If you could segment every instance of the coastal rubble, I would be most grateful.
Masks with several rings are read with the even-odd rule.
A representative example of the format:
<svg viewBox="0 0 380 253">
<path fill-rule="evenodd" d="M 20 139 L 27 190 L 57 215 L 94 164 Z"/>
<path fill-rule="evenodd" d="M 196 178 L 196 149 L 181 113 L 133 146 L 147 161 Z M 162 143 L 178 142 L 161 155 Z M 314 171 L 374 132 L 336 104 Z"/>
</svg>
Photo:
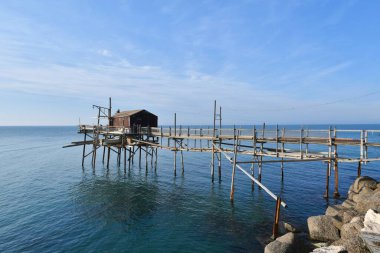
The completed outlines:
<svg viewBox="0 0 380 253">
<path fill-rule="evenodd" d="M 377 245 L 380 245 L 380 183 L 369 177 L 358 177 L 351 186 L 348 192 L 348 198 L 342 204 L 329 206 L 324 215 L 312 216 L 307 219 L 308 233 L 302 233 L 295 229 L 290 231 L 282 224 L 283 232 L 289 232 L 267 245 L 265 249 L 265 253 L 285 253 L 289 252 L 298 253 L 308 252 L 327 253 L 369 253 L 368 245 L 372 248 Z M 288 228 L 293 226 L 287 224 Z"/>
</svg>

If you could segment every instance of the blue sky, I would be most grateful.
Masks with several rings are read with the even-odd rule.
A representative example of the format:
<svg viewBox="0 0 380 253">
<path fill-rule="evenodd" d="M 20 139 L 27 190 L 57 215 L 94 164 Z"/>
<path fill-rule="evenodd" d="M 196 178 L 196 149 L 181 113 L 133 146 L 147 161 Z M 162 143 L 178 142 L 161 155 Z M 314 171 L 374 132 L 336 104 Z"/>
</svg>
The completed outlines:
<svg viewBox="0 0 380 253">
<path fill-rule="evenodd" d="M 92 110 L 92 104 L 107 105 L 108 97 L 112 96 L 115 109 L 137 109 L 144 108 L 158 115 L 160 124 L 170 124 L 176 111 L 179 124 L 211 124 L 214 98 L 223 108 L 224 124 L 258 124 L 264 122 L 271 124 L 299 124 L 380 123 L 380 27 L 380 1 L 308 1 L 121 1 L 68 0 L 64 1 L 2 0 L 0 6 L 0 125 L 75 125 L 80 117 L 82 123 L 91 123 L 96 112 Z"/>
</svg>

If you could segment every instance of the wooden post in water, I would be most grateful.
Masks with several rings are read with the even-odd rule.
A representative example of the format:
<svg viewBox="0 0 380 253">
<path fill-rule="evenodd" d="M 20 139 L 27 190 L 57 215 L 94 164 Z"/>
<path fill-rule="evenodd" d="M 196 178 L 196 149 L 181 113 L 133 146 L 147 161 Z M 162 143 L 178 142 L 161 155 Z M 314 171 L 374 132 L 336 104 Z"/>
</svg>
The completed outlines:
<svg viewBox="0 0 380 253">
<path fill-rule="evenodd" d="M 126 146 L 124 146 L 124 173 L 126 173 Z"/>
<path fill-rule="evenodd" d="M 262 136 L 262 140 L 260 148 L 260 158 L 259 158 L 260 160 L 258 166 L 259 164 L 259 173 L 258 177 L 260 183 L 261 182 L 262 176 L 262 168 L 263 164 L 262 166 L 263 154 L 263 148 L 265 136 L 265 123 L 263 123 Z"/>
<path fill-rule="evenodd" d="M 236 168 L 237 152 L 237 139 L 235 125 L 234 127 L 234 138 L 233 136 L 234 142 L 234 151 L 233 164 L 232 177 L 231 184 L 230 197 L 230 201 L 233 202 L 234 200 L 234 188 L 235 172 Z"/>
<path fill-rule="evenodd" d="M 138 147 L 139 151 L 139 167 L 141 170 L 141 143 Z"/>
<path fill-rule="evenodd" d="M 182 175 L 184 175 L 184 162 L 183 155 L 183 151 L 182 150 L 180 151 L 181 155 L 181 159 L 182 171 Z"/>
<path fill-rule="evenodd" d="M 173 137 L 174 143 L 174 176 L 176 176 L 176 162 L 177 158 L 176 160 L 177 154 L 177 145 L 175 135 L 176 137 L 176 113 L 174 113 L 174 139 Z"/>
<path fill-rule="evenodd" d="M 105 158 L 106 146 L 103 146 L 103 149 L 102 160 L 103 165 L 104 163 Z"/>
<path fill-rule="evenodd" d="M 221 141 L 222 129 L 222 108 L 220 105 L 219 110 L 219 150 L 221 150 L 221 143 L 222 139 Z M 221 182 L 221 155 L 222 155 L 220 151 L 217 153 L 218 157 L 218 172 L 219 182 Z"/>
<path fill-rule="evenodd" d="M 130 146 L 128 150 L 129 150 L 128 166 L 128 170 L 130 170 L 131 164 L 132 155 L 131 157 L 132 154 L 131 153 L 131 148 Z"/>
<path fill-rule="evenodd" d="M 276 239 L 278 236 L 278 228 L 280 216 L 281 202 L 281 198 L 279 197 L 277 197 L 276 204 L 275 215 L 274 219 L 273 232 L 273 239 Z"/>
<path fill-rule="evenodd" d="M 361 175 L 361 161 L 358 162 L 357 176 L 358 177 L 362 176 Z"/>
<path fill-rule="evenodd" d="M 82 169 L 84 166 L 85 153 L 86 145 L 86 139 L 87 133 L 85 128 L 84 133 L 84 141 L 83 148 L 82 163 Z"/>
<path fill-rule="evenodd" d="M 146 173 L 148 173 L 148 145 L 146 145 L 145 148 L 145 161 L 146 169 Z"/>
<path fill-rule="evenodd" d="M 334 191 L 334 197 L 337 198 L 340 196 L 338 189 L 339 182 L 338 163 L 338 158 L 337 145 L 335 144 L 335 140 L 337 136 L 336 135 L 336 130 L 334 127 L 334 176 L 335 180 Z"/>
<path fill-rule="evenodd" d="M 329 172 L 330 168 L 330 159 L 327 163 L 326 172 L 326 187 L 325 189 L 324 198 L 328 199 L 329 195 L 329 184 L 330 170 Z"/>
<path fill-rule="evenodd" d="M 214 145 L 215 143 L 215 134 L 216 128 L 215 130 L 216 113 L 216 100 L 214 100 L 214 107 L 213 124 L 213 131 L 212 148 L 212 154 L 211 171 L 211 177 L 213 183 L 214 181 L 214 173 L 215 151 Z"/>
<path fill-rule="evenodd" d="M 111 147 L 109 146 L 108 145 L 108 150 L 107 163 L 107 170 L 109 168 L 110 156 Z"/>
<path fill-rule="evenodd" d="M 281 159 L 281 178 L 283 182 L 284 179 L 284 160 L 283 156 L 284 158 L 285 142 L 285 128 L 282 128 L 281 147 L 282 158 Z"/>
</svg>

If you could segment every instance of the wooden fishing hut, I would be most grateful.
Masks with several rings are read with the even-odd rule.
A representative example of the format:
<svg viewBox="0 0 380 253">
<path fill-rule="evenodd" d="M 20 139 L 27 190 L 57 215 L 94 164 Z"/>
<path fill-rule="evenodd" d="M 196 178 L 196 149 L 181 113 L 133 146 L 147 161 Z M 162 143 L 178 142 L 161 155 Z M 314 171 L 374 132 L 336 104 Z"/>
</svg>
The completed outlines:
<svg viewBox="0 0 380 253">
<path fill-rule="evenodd" d="M 174 155 L 174 175 L 176 175 L 177 151 L 181 154 L 182 174 L 184 173 L 183 151 L 204 152 L 211 152 L 211 180 L 214 181 L 214 168 L 217 162 L 218 168 L 219 182 L 221 182 L 221 165 L 222 155 L 232 164 L 230 200 L 234 202 L 235 178 L 236 170 L 244 173 L 252 182 L 252 191 L 254 188 L 254 184 L 265 191 L 268 195 L 276 201 L 273 234 L 275 238 L 278 234 L 278 228 L 281 206 L 286 207 L 286 203 L 282 200 L 281 195 L 276 195 L 261 182 L 263 164 L 270 163 L 281 163 L 281 181 L 284 181 L 284 164 L 299 162 L 321 162 L 326 164 L 326 177 L 325 198 L 329 197 L 329 183 L 330 177 L 334 172 L 334 197 L 339 197 L 339 172 L 338 163 L 358 163 L 357 175 L 361 175 L 362 165 L 371 162 L 380 161 L 380 157 L 378 151 L 368 156 L 368 149 L 380 148 L 380 130 L 371 130 L 357 129 L 349 130 L 332 128 L 324 129 L 280 129 L 278 125 L 270 130 L 265 124 L 260 128 L 226 128 L 222 128 L 222 107 L 217 108 L 214 101 L 214 119 L 212 127 L 202 128 L 194 128 L 178 126 L 176 113 L 174 113 L 174 125 L 166 127 L 157 127 L 158 116 L 144 110 L 138 110 L 118 112 L 111 116 L 111 99 L 109 107 L 93 106 L 99 109 L 97 125 L 81 125 L 79 131 L 84 137 L 83 141 L 74 142 L 64 147 L 83 146 L 82 167 L 84 162 L 84 158 L 92 154 L 92 165 L 95 169 L 96 150 L 103 145 L 103 164 L 106 151 L 108 148 L 107 169 L 109 166 L 111 150 L 117 154 L 117 163 L 120 167 L 121 151 L 124 150 L 124 173 L 126 169 L 126 162 L 130 170 L 135 154 L 138 154 L 139 168 L 141 168 L 142 151 L 145 152 L 146 174 L 148 170 L 148 158 L 150 158 L 151 167 L 157 168 L 157 148 L 173 151 Z M 109 126 L 103 126 L 98 123 L 102 117 L 109 120 Z M 356 152 L 348 152 L 339 147 L 358 147 Z M 92 151 L 86 154 L 86 145 L 93 145 Z M 251 165 L 250 169 L 245 169 L 243 165 Z M 86 136 L 91 138 L 86 141 Z M 255 169 L 258 173 L 255 177 Z M 129 156 L 125 155 L 128 150 Z M 338 156 L 338 146 L 340 151 Z"/>
<path fill-rule="evenodd" d="M 133 110 L 123 111 L 121 112 L 119 111 L 112 116 L 110 122 L 110 126 L 113 127 L 123 127 L 127 128 L 146 127 L 157 127 L 158 123 L 158 117 L 152 113 L 146 110 L 142 109 L 138 110 Z"/>
</svg>

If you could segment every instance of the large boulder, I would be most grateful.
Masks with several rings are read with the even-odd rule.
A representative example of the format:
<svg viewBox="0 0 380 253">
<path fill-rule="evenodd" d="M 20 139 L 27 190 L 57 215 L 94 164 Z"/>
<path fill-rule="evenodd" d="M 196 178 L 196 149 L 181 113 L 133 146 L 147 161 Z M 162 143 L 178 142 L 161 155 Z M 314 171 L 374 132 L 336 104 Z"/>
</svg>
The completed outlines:
<svg viewBox="0 0 380 253">
<path fill-rule="evenodd" d="M 267 245 L 264 250 L 264 253 L 293 253 L 293 249 L 291 244 L 281 242 L 277 240 L 275 240 Z"/>
<path fill-rule="evenodd" d="M 364 219 L 364 228 L 360 231 L 374 233 L 380 234 L 380 214 L 377 213 L 373 210 L 371 209 L 367 211 L 367 212 Z"/>
<path fill-rule="evenodd" d="M 343 225 L 341 229 L 341 240 L 338 241 L 333 243 L 333 245 L 341 245 L 343 246 L 347 249 L 348 253 L 367 253 L 368 251 L 363 241 L 360 237 L 359 235 L 360 231 L 363 227 L 364 226 L 361 218 L 359 217 L 354 217 L 351 222 Z"/>
<path fill-rule="evenodd" d="M 354 201 L 348 199 L 343 202 L 342 203 L 342 207 L 344 207 L 350 209 L 355 208 L 356 204 Z"/>
<path fill-rule="evenodd" d="M 332 206 L 328 206 L 328 208 L 326 210 L 325 215 L 330 216 L 334 216 L 343 214 L 343 212 L 347 209 L 341 205 L 334 205 Z"/>
<path fill-rule="evenodd" d="M 364 226 L 362 222 L 359 220 L 360 221 L 352 222 L 348 223 L 343 225 L 341 229 L 341 239 L 346 240 L 346 239 L 350 239 L 355 236 L 358 236 L 360 231 Z"/>
<path fill-rule="evenodd" d="M 353 195 L 352 200 L 357 203 L 360 202 L 364 201 L 373 195 L 373 190 L 371 188 L 367 187 L 363 187 L 358 194 Z"/>
<path fill-rule="evenodd" d="M 339 230 L 333 224 L 333 222 L 332 217 L 324 215 L 319 215 L 321 216 L 312 216 L 307 219 L 307 222 L 310 238 L 315 240 L 327 242 L 328 241 L 334 241 L 339 239 Z"/>
<path fill-rule="evenodd" d="M 377 187 L 377 182 L 376 180 L 372 178 L 367 176 L 362 176 L 364 177 L 360 177 L 355 180 L 354 185 L 352 190 L 358 193 L 359 192 L 361 191 L 363 187 L 367 187 L 373 190 L 375 190 Z"/>
<path fill-rule="evenodd" d="M 282 252 L 300 253 L 309 252 L 313 250 L 313 245 L 309 242 L 307 234 L 303 233 L 294 233 L 290 232 L 278 238 L 274 241 L 268 244 L 265 248 L 265 253 L 284 253 Z"/>
<path fill-rule="evenodd" d="M 333 245 L 331 246 L 324 247 L 318 248 L 313 250 L 313 253 L 345 253 L 347 252 L 344 246 L 333 246 Z"/>
<path fill-rule="evenodd" d="M 355 210 L 362 214 L 366 213 L 369 209 L 372 209 L 377 212 L 380 212 L 380 192 L 376 192 L 368 195 L 359 199 L 358 198 L 357 206 L 356 204 Z"/>
</svg>

